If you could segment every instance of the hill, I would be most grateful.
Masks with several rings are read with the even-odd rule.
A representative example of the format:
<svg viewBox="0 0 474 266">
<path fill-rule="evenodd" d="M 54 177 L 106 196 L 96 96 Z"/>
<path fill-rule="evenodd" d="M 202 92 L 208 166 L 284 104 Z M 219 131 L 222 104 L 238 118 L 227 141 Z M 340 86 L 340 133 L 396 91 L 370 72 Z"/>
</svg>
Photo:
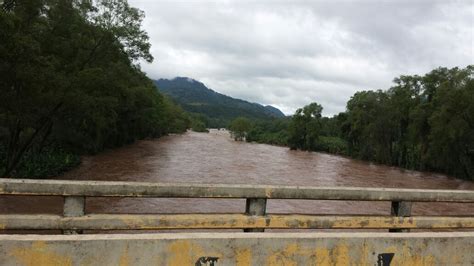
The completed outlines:
<svg viewBox="0 0 474 266">
<path fill-rule="evenodd" d="M 205 115 L 209 121 L 209 126 L 214 127 L 224 127 L 233 119 L 240 116 L 247 117 L 253 119 L 268 119 L 286 116 L 280 110 L 272 106 L 264 106 L 257 103 L 253 103 L 239 99 L 233 98 L 214 91 L 208 88 L 202 83 L 193 79 L 185 77 L 179 77 L 172 79 L 160 79 L 154 81 L 159 91 L 170 97 L 179 104 L 188 112 Z"/>
</svg>

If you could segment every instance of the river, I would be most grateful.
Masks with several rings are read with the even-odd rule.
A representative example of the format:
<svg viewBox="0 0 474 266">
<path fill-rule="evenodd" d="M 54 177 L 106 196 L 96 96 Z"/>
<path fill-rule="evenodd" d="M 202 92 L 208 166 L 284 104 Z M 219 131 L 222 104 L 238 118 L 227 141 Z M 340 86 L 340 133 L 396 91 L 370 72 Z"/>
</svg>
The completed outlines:
<svg viewBox="0 0 474 266">
<path fill-rule="evenodd" d="M 435 173 L 411 171 L 347 158 L 323 153 L 298 151 L 292 151 L 287 148 L 262 144 L 239 142 L 232 140 L 227 131 L 212 130 L 208 133 L 188 132 L 184 134 L 166 136 L 156 140 L 143 140 L 121 148 L 107 151 L 97 155 L 84 157 L 82 165 L 57 179 L 169 182 L 248 184 L 368 187 L 450 189 L 474 190 L 474 183 L 456 179 Z M 139 198 L 87 198 L 86 205 L 86 213 L 210 213 L 243 212 L 245 208 L 245 200 L 235 199 L 161 199 Z M 342 214 L 389 214 L 391 205 L 387 202 L 315 201 L 303 200 L 268 200 L 268 213 Z M 10 197 L 0 197 L 0 213 L 62 213 L 62 199 L 57 197 Z M 413 215 L 474 215 L 474 204 L 442 203 L 415 203 L 413 207 Z"/>
</svg>

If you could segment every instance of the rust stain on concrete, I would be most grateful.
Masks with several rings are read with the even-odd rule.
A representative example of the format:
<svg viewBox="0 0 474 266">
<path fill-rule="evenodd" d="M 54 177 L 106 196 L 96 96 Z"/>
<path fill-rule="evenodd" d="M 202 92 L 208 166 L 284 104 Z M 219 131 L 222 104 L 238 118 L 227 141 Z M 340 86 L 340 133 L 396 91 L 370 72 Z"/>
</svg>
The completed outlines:
<svg viewBox="0 0 474 266">
<path fill-rule="evenodd" d="M 21 263 L 26 266 L 37 266 L 41 265 L 62 266 L 67 266 L 72 265 L 72 259 L 68 256 L 64 254 L 59 254 L 52 251 L 48 249 L 48 245 L 42 241 L 36 241 L 29 247 L 21 247 L 15 248 L 11 251 L 10 255 L 15 257 Z"/>
<path fill-rule="evenodd" d="M 298 246 L 295 242 L 294 244 L 290 244 L 285 247 L 282 251 L 271 253 L 273 252 L 268 252 L 269 255 L 266 261 L 266 265 L 269 266 L 279 265 L 290 266 L 295 266 L 297 265 L 297 261 L 295 259 L 295 254 L 298 250 Z"/>
<path fill-rule="evenodd" d="M 166 265 L 173 266 L 191 265 L 195 265 L 197 260 L 202 257 L 213 257 L 222 258 L 222 254 L 216 252 L 211 250 L 211 251 L 206 250 L 201 246 L 189 240 L 176 240 L 168 246 L 167 251 L 168 251 L 167 255 L 169 256 Z"/>
<path fill-rule="evenodd" d="M 349 250 L 347 243 L 342 243 L 337 245 L 330 252 L 332 256 L 331 256 L 334 260 L 334 264 L 337 265 L 349 265 L 350 263 Z"/>
<path fill-rule="evenodd" d="M 128 248 L 126 247 L 124 251 L 123 251 L 121 256 L 120 257 L 119 265 L 122 266 L 127 266 L 129 265 L 129 261 Z"/>
<path fill-rule="evenodd" d="M 314 264 L 324 266 L 333 264 L 331 258 L 329 254 L 329 249 L 326 247 L 317 247 L 315 250 L 315 257 L 316 263 Z"/>
<path fill-rule="evenodd" d="M 168 253 L 169 257 L 168 262 L 167 264 L 171 266 L 192 265 L 193 265 L 193 263 L 192 258 L 190 254 L 191 244 L 189 240 L 178 240 L 174 242 L 168 247 Z"/>
<path fill-rule="evenodd" d="M 252 264 L 252 253 L 250 249 L 240 249 L 236 250 L 236 265 L 239 266 L 251 266 Z"/>
</svg>

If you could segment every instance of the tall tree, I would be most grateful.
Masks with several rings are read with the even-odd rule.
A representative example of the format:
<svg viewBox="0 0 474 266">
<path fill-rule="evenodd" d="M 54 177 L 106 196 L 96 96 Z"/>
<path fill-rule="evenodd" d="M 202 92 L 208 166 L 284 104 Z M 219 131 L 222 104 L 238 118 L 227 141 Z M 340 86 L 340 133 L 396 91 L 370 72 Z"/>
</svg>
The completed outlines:
<svg viewBox="0 0 474 266">
<path fill-rule="evenodd" d="M 323 109 L 322 106 L 317 103 L 312 103 L 302 108 L 298 109 L 293 116 L 291 122 L 289 126 L 289 136 L 288 143 L 291 149 L 313 150 L 316 148 L 320 133 L 321 129 L 321 114 Z"/>
<path fill-rule="evenodd" d="M 456 68 L 449 70 L 448 79 L 439 84 L 436 93 L 432 98 L 434 107 L 431 115 L 429 119 L 429 123 L 431 130 L 429 136 L 429 146 L 428 153 L 429 163 L 431 168 L 439 171 L 443 171 L 460 177 L 474 179 L 474 72 L 474 66 L 468 66 L 466 69 L 460 70 Z"/>
<path fill-rule="evenodd" d="M 232 121 L 229 127 L 230 130 L 235 140 L 239 140 L 240 141 L 245 140 L 246 137 L 248 133 L 251 128 L 251 123 L 249 119 L 244 117 L 238 117 Z"/>
</svg>

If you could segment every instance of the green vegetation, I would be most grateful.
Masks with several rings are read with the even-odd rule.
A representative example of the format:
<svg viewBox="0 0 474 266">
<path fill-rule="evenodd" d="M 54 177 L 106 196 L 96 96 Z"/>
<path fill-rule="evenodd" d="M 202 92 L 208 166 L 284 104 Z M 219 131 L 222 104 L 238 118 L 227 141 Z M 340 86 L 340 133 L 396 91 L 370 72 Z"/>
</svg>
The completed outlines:
<svg viewBox="0 0 474 266">
<path fill-rule="evenodd" d="M 152 81 L 146 77 L 137 64 L 140 59 L 150 62 L 154 59 L 149 52 L 148 35 L 140 28 L 144 14 L 139 10 L 129 6 L 126 0 L 104 1 L 18 0 L 3 2 L 0 14 L 0 97 L 0 176 L 33 177 L 45 177 L 55 175 L 78 164 L 80 154 L 97 152 L 129 143 L 139 139 L 161 136 L 170 132 L 182 132 L 189 127 L 189 118 L 182 109 L 157 92 Z"/>
<path fill-rule="evenodd" d="M 451 69 L 443 68 L 436 69 L 423 76 L 402 76 L 394 80 L 395 86 L 384 92 L 360 92 L 355 94 L 347 104 L 347 119 L 343 126 L 349 145 L 350 155 L 355 157 L 382 163 L 400 166 L 413 169 L 438 171 L 447 173 L 461 178 L 474 179 L 474 66 L 469 66 L 464 69 L 455 68 Z"/>
<path fill-rule="evenodd" d="M 203 132 L 208 133 L 209 131 L 206 127 L 204 123 L 202 121 L 196 120 L 191 122 L 191 129 L 196 132 Z"/>
<path fill-rule="evenodd" d="M 244 117 L 238 117 L 231 122 L 229 128 L 234 139 L 238 141 L 240 141 L 245 140 L 249 131 L 252 126 L 250 120 Z"/>
<path fill-rule="evenodd" d="M 347 142 L 339 137 L 329 136 L 319 136 L 319 139 L 317 144 L 315 150 L 334 154 L 343 155 L 348 155 L 348 147 Z"/>
<path fill-rule="evenodd" d="M 207 128 L 221 128 L 225 127 L 234 119 L 238 117 L 245 117 L 251 119 L 260 119 L 265 120 L 277 117 L 284 117 L 284 114 L 279 110 L 271 106 L 263 106 L 256 103 L 252 103 L 242 100 L 233 98 L 216 92 L 206 87 L 203 83 L 189 78 L 182 77 L 178 77 L 171 80 L 165 79 L 156 80 L 155 83 L 160 91 L 173 99 L 183 107 L 183 109 L 193 114 L 199 114 L 206 117 L 205 124 Z"/>
<path fill-rule="evenodd" d="M 209 122 L 207 117 L 205 115 L 199 114 L 190 113 L 189 115 L 190 119 L 190 124 L 191 130 L 195 131 L 196 132 L 202 132 L 207 133 L 209 132 L 208 127 Z"/>
<path fill-rule="evenodd" d="M 23 157 L 21 166 L 15 169 L 15 177 L 24 178 L 40 178 L 58 175 L 67 170 L 71 169 L 80 164 L 80 156 L 60 149 L 56 147 L 45 147 L 40 153 L 32 150 L 24 154 Z M 5 169 L 5 165 L 0 165 L 0 169 Z M 5 158 L 5 154 L 0 154 L 1 158 Z M 1 164 L 5 163 L 5 160 L 1 160 Z"/>
<path fill-rule="evenodd" d="M 288 118 L 274 120 L 270 122 L 254 122 L 249 130 L 247 141 L 284 145 L 294 149 L 321 151 L 345 155 L 365 160 L 412 169 L 438 171 L 461 178 L 474 180 L 474 66 L 468 66 L 464 69 L 454 68 L 438 68 L 423 76 L 402 76 L 394 80 L 395 85 L 386 91 L 363 91 L 355 93 L 348 102 L 346 111 L 331 118 L 321 117 L 322 106 L 314 103 L 297 110 L 288 123 Z"/>
<path fill-rule="evenodd" d="M 261 120 L 253 121 L 246 137 L 246 140 L 250 142 L 265 143 L 275 145 L 284 146 L 288 145 L 288 130 L 290 119 L 286 117 L 284 118 L 274 118 L 270 120 Z"/>
<path fill-rule="evenodd" d="M 321 132 L 321 118 L 322 106 L 316 103 L 312 103 L 297 110 L 293 116 L 289 128 L 289 134 L 288 143 L 291 149 L 312 150 L 316 150 L 316 147 L 319 141 L 319 136 Z"/>
</svg>

